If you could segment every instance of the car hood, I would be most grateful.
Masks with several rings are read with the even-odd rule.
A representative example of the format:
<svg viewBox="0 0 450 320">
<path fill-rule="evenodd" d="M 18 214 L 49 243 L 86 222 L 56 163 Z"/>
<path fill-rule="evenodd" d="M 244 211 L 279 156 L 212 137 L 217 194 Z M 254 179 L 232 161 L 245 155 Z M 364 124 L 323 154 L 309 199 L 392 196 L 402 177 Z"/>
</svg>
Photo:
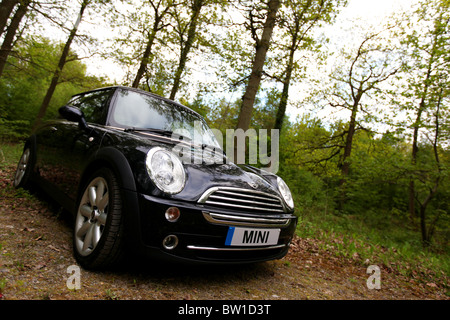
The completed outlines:
<svg viewBox="0 0 450 320">
<path fill-rule="evenodd" d="M 138 191 L 151 195 L 193 202 L 197 202 L 204 192 L 213 187 L 228 187 L 246 189 L 258 191 L 281 197 L 279 193 L 276 180 L 278 176 L 248 165 L 237 165 L 231 162 L 224 157 L 222 161 L 214 161 L 217 163 L 208 164 L 200 160 L 196 157 L 190 161 L 183 161 L 184 166 L 186 173 L 186 183 L 184 188 L 180 193 L 173 195 L 165 194 L 155 187 L 145 172 L 145 158 L 148 151 L 152 148 L 157 146 L 165 148 L 169 150 L 176 150 L 177 143 L 166 137 L 137 132 L 127 133 L 123 132 L 119 133 L 116 130 L 114 137 L 122 140 L 120 144 L 110 141 L 115 145 L 127 145 L 128 147 L 122 151 L 129 159 L 134 158 L 129 162 L 133 163 L 135 175 Z M 196 147 L 194 154 L 200 150 Z M 122 138 L 128 140 L 125 144 Z"/>
<path fill-rule="evenodd" d="M 221 164 L 185 164 L 187 179 L 185 188 L 179 196 L 197 200 L 207 190 L 214 187 L 228 187 L 253 190 L 280 196 L 276 184 L 276 177 L 273 175 L 266 175 L 261 171 L 248 165 L 238 165 L 230 162 Z"/>
<path fill-rule="evenodd" d="M 185 188 L 176 197 L 185 200 L 198 200 L 204 192 L 213 187 L 227 187 L 254 190 L 279 196 L 278 189 L 276 183 L 276 176 L 254 167 L 247 165 L 237 165 L 229 160 L 226 156 L 221 154 L 215 157 L 215 163 L 202 161 L 202 156 L 198 157 L 199 149 L 202 150 L 202 147 L 196 147 L 192 158 L 182 160 L 187 176 Z"/>
</svg>

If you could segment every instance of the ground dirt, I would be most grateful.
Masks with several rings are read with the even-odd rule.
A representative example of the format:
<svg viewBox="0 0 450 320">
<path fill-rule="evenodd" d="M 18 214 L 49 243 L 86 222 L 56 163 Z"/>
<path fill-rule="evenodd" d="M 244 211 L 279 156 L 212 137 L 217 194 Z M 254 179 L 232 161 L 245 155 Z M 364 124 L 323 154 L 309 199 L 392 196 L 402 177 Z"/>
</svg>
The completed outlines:
<svg viewBox="0 0 450 320">
<path fill-rule="evenodd" d="M 446 289 L 442 284 L 414 278 L 407 278 L 381 266 L 381 288 L 370 290 L 367 285 L 368 277 L 367 268 L 369 264 L 339 257 L 331 252 L 321 250 L 317 240 L 296 237 L 287 256 L 280 260 L 234 267 L 162 267 L 150 262 L 143 264 L 131 262 L 120 270 L 97 272 L 80 269 L 80 289 L 70 289 L 75 283 L 71 277 L 74 273 L 70 267 L 77 264 L 72 253 L 72 230 L 69 222 L 58 208 L 38 193 L 31 195 L 26 192 L 14 191 L 10 181 L 16 168 L 8 167 L 0 169 L 0 299 L 9 300 L 105 300 L 109 299 L 128 300 L 309 300 L 368 300 L 401 300 L 418 299 L 447 300 Z"/>
</svg>

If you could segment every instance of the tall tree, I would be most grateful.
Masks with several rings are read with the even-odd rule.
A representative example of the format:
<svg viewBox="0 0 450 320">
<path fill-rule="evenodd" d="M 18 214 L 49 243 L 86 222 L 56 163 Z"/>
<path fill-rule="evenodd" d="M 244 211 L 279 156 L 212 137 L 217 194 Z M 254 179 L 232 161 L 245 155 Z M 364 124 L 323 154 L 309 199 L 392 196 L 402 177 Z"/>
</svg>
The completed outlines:
<svg viewBox="0 0 450 320">
<path fill-rule="evenodd" d="M 200 22 L 200 13 L 203 7 L 207 4 L 207 0 L 191 0 L 190 7 L 191 12 L 189 21 L 188 21 L 187 25 L 183 23 L 181 16 L 174 11 L 174 16 L 177 22 L 177 31 L 180 41 L 180 53 L 177 67 L 174 76 L 173 86 L 172 87 L 169 98 L 173 100 L 178 92 L 180 85 L 181 77 L 185 69 L 186 64 L 188 59 L 188 55 L 193 45 L 197 35 L 197 29 Z"/>
<path fill-rule="evenodd" d="M 147 31 L 145 31 L 147 40 L 144 51 L 141 58 L 139 67 L 134 80 L 131 86 L 137 88 L 145 73 L 147 68 L 148 64 L 151 63 L 153 54 L 152 49 L 157 36 L 158 32 L 169 25 L 169 23 L 164 23 L 164 17 L 168 14 L 171 9 L 179 4 L 178 2 L 170 0 L 158 0 L 156 1 L 152 0 L 148 0 L 148 3 L 153 11 L 153 23 L 151 29 Z"/>
<path fill-rule="evenodd" d="M 375 117 L 375 103 L 377 95 L 383 98 L 384 90 L 382 84 L 395 75 L 399 70 L 402 64 L 400 57 L 396 54 L 395 47 L 391 44 L 386 44 L 385 40 L 382 36 L 388 29 L 379 32 L 364 34 L 362 40 L 355 50 L 349 53 L 344 51 L 341 54 L 343 61 L 335 62 L 338 66 L 330 77 L 333 85 L 327 90 L 326 89 L 320 97 L 330 106 L 342 110 L 347 110 L 350 114 L 347 126 L 344 131 L 340 134 L 344 140 L 339 167 L 342 176 L 340 183 L 341 195 L 339 205 L 340 209 L 344 205 L 346 197 L 345 188 L 346 177 L 348 176 L 351 163 L 350 160 L 353 144 L 355 134 L 358 128 L 363 128 L 363 118 L 360 113 L 368 119 Z"/>
<path fill-rule="evenodd" d="M 11 19 L 11 21 L 7 29 L 2 45 L 0 49 L 0 77 L 2 74 L 8 57 L 11 51 L 13 42 L 22 19 L 24 17 L 28 10 L 31 0 L 23 0 L 17 8 L 14 15 Z"/>
<path fill-rule="evenodd" d="M 281 41 L 286 39 L 287 44 L 277 43 L 281 48 L 281 52 L 286 52 L 282 57 L 283 61 L 276 59 L 278 70 L 280 65 L 283 65 L 282 74 L 273 76 L 282 84 L 283 88 L 273 128 L 281 130 L 285 115 L 289 96 L 289 90 L 292 78 L 296 68 L 298 68 L 298 64 L 295 60 L 295 56 L 296 52 L 302 49 L 311 49 L 316 42 L 310 35 L 314 28 L 324 22 L 327 23 L 331 22 L 334 17 L 337 13 L 337 8 L 344 2 L 339 0 L 285 0 L 280 10 L 280 28 L 282 31 Z"/>
<path fill-rule="evenodd" d="M 426 225 L 426 212 L 427 206 L 436 193 L 442 178 L 442 168 L 440 164 L 438 149 L 438 144 L 442 136 L 442 117 L 448 113 L 450 55 L 450 31 L 449 27 L 450 11 L 450 2 L 446 0 L 427 0 L 420 3 L 413 15 L 408 18 L 408 24 L 405 28 L 405 55 L 409 58 L 405 68 L 404 76 L 407 83 L 406 90 L 403 91 L 403 98 L 401 104 L 404 111 L 412 112 L 413 122 L 410 126 L 412 130 L 411 162 L 413 175 L 409 184 L 409 212 L 412 220 L 416 215 L 416 203 L 418 203 L 423 243 L 430 243 L 430 233 Z M 423 170 L 418 167 L 418 161 L 421 137 L 430 135 L 430 129 L 435 138 L 431 139 L 433 145 L 435 162 L 438 170 L 433 184 L 424 195 L 417 190 L 416 183 L 424 183 L 418 178 Z"/>
<path fill-rule="evenodd" d="M 3 0 L 0 4 L 0 35 L 2 35 L 4 31 L 7 24 L 9 18 L 14 8 L 19 2 L 19 0 Z"/>
<path fill-rule="evenodd" d="M 51 82 L 46 94 L 44 98 L 42 103 L 34 125 L 34 130 L 39 125 L 46 112 L 48 106 L 58 83 L 61 74 L 64 67 L 66 63 L 70 48 L 74 39 L 76 35 L 84 14 L 87 7 L 93 0 L 83 0 L 81 4 L 77 19 L 70 32 L 67 40 L 64 46 L 59 60 L 58 65 L 53 74 Z"/>
<path fill-rule="evenodd" d="M 281 2 L 280 0 L 269 0 L 267 4 L 263 9 L 253 5 L 248 11 L 248 21 L 247 25 L 255 43 L 255 53 L 251 72 L 247 84 L 245 92 L 243 96 L 238 120 L 237 127 L 246 131 L 250 125 L 255 99 L 259 88 L 263 73 L 263 69 L 266 58 L 266 55 L 269 49 L 274 28 L 275 28 L 277 15 Z M 261 25 L 261 21 L 263 30 L 260 36 L 258 30 Z"/>
</svg>

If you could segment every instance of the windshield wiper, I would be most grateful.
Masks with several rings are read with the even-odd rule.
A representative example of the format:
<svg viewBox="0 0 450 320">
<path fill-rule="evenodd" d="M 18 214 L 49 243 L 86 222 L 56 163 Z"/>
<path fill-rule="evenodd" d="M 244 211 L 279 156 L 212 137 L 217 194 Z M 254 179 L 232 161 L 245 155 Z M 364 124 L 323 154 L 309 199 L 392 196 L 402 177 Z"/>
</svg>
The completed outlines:
<svg viewBox="0 0 450 320">
<path fill-rule="evenodd" d="M 159 129 L 155 128 L 135 128 L 134 127 L 130 128 L 124 129 L 125 132 L 150 132 L 159 133 L 167 135 L 172 135 L 173 133 L 172 131 L 168 130 Z"/>
<path fill-rule="evenodd" d="M 160 129 L 156 128 L 136 128 L 132 127 L 134 128 L 128 128 L 123 131 L 128 132 L 146 132 L 159 133 L 167 136 L 171 136 L 175 134 L 175 137 L 180 137 L 184 138 L 181 140 L 186 141 L 191 141 L 193 140 L 188 137 L 184 136 L 169 130 Z"/>
</svg>

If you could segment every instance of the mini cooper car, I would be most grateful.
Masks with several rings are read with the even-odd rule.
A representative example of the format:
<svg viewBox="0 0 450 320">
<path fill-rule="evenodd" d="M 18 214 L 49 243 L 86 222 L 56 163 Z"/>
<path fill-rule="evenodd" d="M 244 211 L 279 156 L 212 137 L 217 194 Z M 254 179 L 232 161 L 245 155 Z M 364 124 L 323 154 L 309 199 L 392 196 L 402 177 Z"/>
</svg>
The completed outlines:
<svg viewBox="0 0 450 320">
<path fill-rule="evenodd" d="M 92 269 L 107 268 L 121 261 L 126 253 L 142 254 L 153 258 L 190 262 L 223 263 L 243 263 L 282 258 L 287 252 L 297 224 L 297 217 L 293 214 L 294 206 L 289 189 L 282 179 L 273 174 L 264 174 L 259 169 L 246 165 L 236 165 L 227 159 L 212 131 L 201 116 L 185 106 L 141 90 L 118 86 L 90 91 L 73 96 L 67 104 L 59 109 L 60 119 L 48 121 L 26 140 L 13 182 L 15 187 L 24 187 L 30 182 L 43 189 L 74 215 L 73 244 L 74 256 L 82 267 Z M 208 149 L 209 157 L 204 157 Z"/>
</svg>

